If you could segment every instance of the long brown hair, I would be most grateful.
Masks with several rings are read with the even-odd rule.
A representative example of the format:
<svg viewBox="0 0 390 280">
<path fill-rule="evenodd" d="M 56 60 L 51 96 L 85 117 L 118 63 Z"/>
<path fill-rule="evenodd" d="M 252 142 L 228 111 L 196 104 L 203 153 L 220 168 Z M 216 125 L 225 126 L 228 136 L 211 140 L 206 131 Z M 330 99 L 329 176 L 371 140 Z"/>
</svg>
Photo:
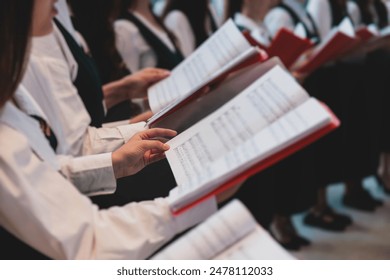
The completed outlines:
<svg viewBox="0 0 390 280">
<path fill-rule="evenodd" d="M 23 75 L 26 62 L 31 26 L 32 16 L 34 1 L 16 0 L 1 0 L 0 3 L 0 108 L 11 98 L 20 82 Z"/>
</svg>

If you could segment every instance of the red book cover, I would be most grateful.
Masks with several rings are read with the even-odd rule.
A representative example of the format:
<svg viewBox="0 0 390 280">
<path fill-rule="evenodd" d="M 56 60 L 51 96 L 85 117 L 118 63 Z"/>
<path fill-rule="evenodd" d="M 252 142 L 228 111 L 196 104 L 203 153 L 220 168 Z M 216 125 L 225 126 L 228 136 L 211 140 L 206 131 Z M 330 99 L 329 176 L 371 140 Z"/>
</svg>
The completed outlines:
<svg viewBox="0 0 390 280">
<path fill-rule="evenodd" d="M 340 126 L 340 122 L 330 109 L 324 104 L 323 105 L 329 112 L 332 118 L 331 122 L 326 126 L 312 134 L 269 157 L 259 162 L 248 169 L 244 172 L 238 175 L 226 182 L 222 185 L 210 193 L 178 210 L 173 212 L 174 215 L 179 215 L 210 198 L 210 197 L 215 196 L 241 183 L 250 177 L 264 170 L 300 150 L 313 143 L 334 130 Z"/>
<path fill-rule="evenodd" d="M 272 42 L 271 46 L 269 47 L 267 51 L 270 57 L 274 56 L 278 56 L 286 67 L 286 68 L 290 68 L 297 59 L 306 51 L 315 45 L 309 40 L 301 38 L 297 36 L 289 30 L 282 28 L 277 34 Z"/>
<path fill-rule="evenodd" d="M 338 31 L 325 45 L 319 47 L 318 51 L 303 65 L 299 67 L 296 71 L 300 73 L 308 73 L 312 72 L 324 64 L 333 60 L 342 54 L 351 49 L 355 48 L 359 40 L 358 40 Z"/>
<path fill-rule="evenodd" d="M 377 36 L 366 27 L 363 27 L 356 30 L 356 36 L 361 39 L 361 40 L 365 42 Z"/>
</svg>

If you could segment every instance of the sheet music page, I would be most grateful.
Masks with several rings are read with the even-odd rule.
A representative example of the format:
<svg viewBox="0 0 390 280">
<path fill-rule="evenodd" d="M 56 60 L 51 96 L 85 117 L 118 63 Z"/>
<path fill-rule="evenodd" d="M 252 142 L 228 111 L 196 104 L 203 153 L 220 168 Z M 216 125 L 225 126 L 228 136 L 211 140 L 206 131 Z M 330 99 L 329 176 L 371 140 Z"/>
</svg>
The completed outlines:
<svg viewBox="0 0 390 280">
<path fill-rule="evenodd" d="M 224 251 L 213 259 L 217 260 L 292 260 L 297 259 L 293 256 L 271 237 L 269 233 L 260 226 L 256 225 L 255 229 L 249 234 L 229 248 Z"/>
<path fill-rule="evenodd" d="M 153 259 L 170 260 L 174 259 L 193 260 L 206 260 L 211 259 L 243 238 L 256 228 L 256 222 L 250 213 L 242 203 L 237 200 L 233 200 L 215 214 L 170 245 L 151 258 Z"/>
<path fill-rule="evenodd" d="M 167 153 L 167 157 L 169 161 L 178 186 L 188 181 L 192 178 L 197 178 L 203 173 L 205 167 L 227 153 L 253 137 L 257 133 L 283 115 L 290 111 L 309 98 L 308 94 L 304 90 L 294 79 L 294 78 L 279 66 L 275 66 L 246 89 L 219 109 L 168 142 L 171 148 Z"/>
<path fill-rule="evenodd" d="M 311 98 L 293 110 L 287 113 L 259 131 L 241 144 L 233 145 L 228 151 L 227 149 L 216 159 L 211 158 L 213 152 L 216 147 L 210 145 L 211 141 L 199 141 L 203 136 L 201 131 L 197 131 L 194 136 L 187 139 L 182 143 L 171 146 L 171 150 L 167 152 L 167 157 L 175 177 L 177 180 L 178 186 L 170 192 L 169 198 L 172 209 L 176 211 L 205 195 L 211 192 L 225 182 L 240 174 L 255 164 L 286 148 L 313 133 L 331 122 L 331 116 L 325 108 L 314 98 Z M 220 149 L 224 144 L 222 140 L 219 144 Z M 227 141 L 232 142 L 232 137 Z M 224 137 L 223 133 L 218 133 Z"/>
<path fill-rule="evenodd" d="M 232 20 L 229 20 L 203 44 L 192 54 L 174 69 L 169 77 L 149 88 L 148 92 L 149 104 L 153 112 L 155 113 L 161 110 L 172 102 L 184 95 L 188 94 L 192 90 L 197 88 L 204 83 L 205 80 L 242 54 L 252 48 L 248 42 L 236 26 Z"/>
</svg>

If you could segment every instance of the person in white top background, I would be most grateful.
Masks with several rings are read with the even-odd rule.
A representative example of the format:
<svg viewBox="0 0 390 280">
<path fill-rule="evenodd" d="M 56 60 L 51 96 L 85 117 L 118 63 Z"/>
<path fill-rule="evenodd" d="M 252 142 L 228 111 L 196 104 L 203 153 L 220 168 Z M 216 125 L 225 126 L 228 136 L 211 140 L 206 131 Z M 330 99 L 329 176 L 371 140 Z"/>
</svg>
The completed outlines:
<svg viewBox="0 0 390 280">
<path fill-rule="evenodd" d="M 317 28 L 311 17 L 307 12 L 305 8 L 306 0 L 283 0 L 280 4 L 272 9 L 266 16 L 264 21 L 273 39 L 281 28 L 285 28 L 291 31 L 294 31 L 298 23 L 302 23 L 305 29 L 307 38 L 314 40 L 318 40 L 317 36 L 318 36 Z"/>
<path fill-rule="evenodd" d="M 211 34 L 217 30 L 218 24 L 210 4 L 208 0 L 189 0 L 185 1 L 177 0 L 167 0 L 164 10 L 162 14 L 162 18 L 167 28 L 171 30 L 178 40 L 179 44 L 184 56 L 187 57 L 208 38 Z"/>
<path fill-rule="evenodd" d="M 139 0 L 122 0 L 119 6 L 120 10 L 120 17 L 115 23 L 115 28 L 117 44 L 117 48 L 123 59 L 126 65 L 131 72 L 135 72 L 146 67 L 156 67 L 171 70 L 181 62 L 184 58 L 178 44 L 177 40 L 161 21 L 153 12 L 149 1 Z"/>
<path fill-rule="evenodd" d="M 390 102 L 387 91 L 388 85 L 388 73 L 390 70 L 390 50 L 389 46 L 390 40 L 386 40 L 375 49 L 370 52 L 367 56 L 371 74 L 369 77 L 375 81 L 372 84 L 372 90 L 383 91 L 383 98 L 380 105 L 383 105 L 382 110 L 384 112 L 382 120 L 380 148 L 381 149 L 380 162 L 378 169 L 378 178 L 381 182 L 380 185 L 386 193 L 390 194 L 390 148 L 388 143 L 390 143 L 390 135 L 389 122 L 390 118 L 387 107 Z M 385 3 L 379 0 L 355 0 L 353 9 L 354 14 L 353 18 L 356 26 L 373 28 L 379 31 L 389 27 L 388 11 Z"/>
<path fill-rule="evenodd" d="M 275 6 L 279 1 L 277 0 L 254 1 L 246 0 L 228 0 L 226 6 L 225 19 L 232 18 L 236 24 L 241 30 L 248 30 L 253 37 L 261 44 L 266 47 L 270 45 L 271 41 L 271 37 L 269 31 L 264 23 L 264 19 L 267 14 L 271 8 Z"/>
<path fill-rule="evenodd" d="M 369 78 L 370 74 L 365 53 L 337 60 L 319 69 L 323 72 L 321 84 L 316 91 L 319 97 L 330 104 L 340 118 L 343 124 L 340 131 L 332 135 L 329 139 L 327 147 L 319 147 L 318 152 L 323 160 L 319 158 L 316 161 L 318 165 L 318 173 L 317 177 L 322 178 L 319 183 L 324 185 L 319 187 L 316 204 L 306 218 L 307 224 L 337 231 L 341 231 L 351 222 L 350 218 L 334 212 L 328 205 L 325 185 L 340 181 L 345 184 L 345 192 L 342 198 L 343 204 L 348 207 L 362 211 L 372 212 L 384 203 L 371 195 L 363 186 L 363 178 L 374 175 L 378 158 L 376 144 L 380 136 L 377 126 L 380 121 L 381 106 L 377 106 L 381 99 L 381 91 L 373 89 L 378 84 Z M 348 1 L 342 0 L 308 0 L 307 9 L 317 26 L 321 40 L 325 40 L 338 25 L 343 21 L 352 19 L 348 11 Z"/>
<path fill-rule="evenodd" d="M 23 2 L 24 9 L 17 9 L 23 4 L 16 0 L 0 2 L 0 37 L 2 42 L 0 56 L 1 63 L 0 88 L 0 138 L 2 150 L 0 157 L 0 225 L 16 237 L 52 259 L 142 259 L 147 257 L 177 233 L 201 221 L 216 210 L 215 198 L 211 199 L 189 212 L 173 218 L 168 201 L 164 199 L 140 203 L 134 203 L 104 211 L 100 211 L 58 172 L 55 154 L 46 139 L 38 122 L 27 115 L 32 109 L 32 103 L 26 103 L 25 93 L 16 96 L 15 92 L 20 82 L 27 59 L 30 29 L 33 34 L 38 25 L 42 25 L 39 29 L 50 33 L 52 29 L 51 18 L 56 12 L 54 5 L 55 0 L 31 1 L 31 6 Z M 150 141 L 146 139 L 162 136 L 160 132 L 150 130 L 132 139 L 133 145 L 128 145 L 130 158 L 126 166 L 133 166 L 135 172 L 145 166 L 152 159 L 150 152 L 164 152 L 168 147 L 158 141 Z M 40 19 L 31 24 L 31 14 L 34 10 L 34 18 Z"/>
</svg>

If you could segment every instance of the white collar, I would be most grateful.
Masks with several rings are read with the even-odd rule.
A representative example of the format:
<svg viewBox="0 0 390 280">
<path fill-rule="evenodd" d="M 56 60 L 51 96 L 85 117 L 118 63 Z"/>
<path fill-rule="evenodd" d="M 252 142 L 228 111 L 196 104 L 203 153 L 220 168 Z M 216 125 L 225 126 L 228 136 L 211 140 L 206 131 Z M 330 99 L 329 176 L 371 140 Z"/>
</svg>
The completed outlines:
<svg viewBox="0 0 390 280">
<path fill-rule="evenodd" d="M 34 152 L 40 159 L 48 164 L 57 171 L 60 170 L 60 167 L 56 157 L 56 155 L 50 146 L 47 140 L 44 136 L 38 122 L 16 107 L 13 103 L 8 101 L 0 112 L 0 122 L 1 122 L 18 131 L 24 135 L 29 141 L 29 145 Z"/>
<path fill-rule="evenodd" d="M 41 118 L 47 122 L 48 122 L 48 120 L 46 116 L 38 104 L 23 85 L 20 85 L 18 89 L 14 94 L 14 98 L 19 107 L 21 111 L 25 112 L 28 115 L 33 115 L 41 117 Z"/>
<path fill-rule="evenodd" d="M 139 20 L 152 32 L 172 51 L 175 51 L 175 47 L 168 35 L 167 36 L 166 32 L 161 30 L 157 28 L 153 25 L 141 14 L 135 11 L 130 12 Z"/>
</svg>

